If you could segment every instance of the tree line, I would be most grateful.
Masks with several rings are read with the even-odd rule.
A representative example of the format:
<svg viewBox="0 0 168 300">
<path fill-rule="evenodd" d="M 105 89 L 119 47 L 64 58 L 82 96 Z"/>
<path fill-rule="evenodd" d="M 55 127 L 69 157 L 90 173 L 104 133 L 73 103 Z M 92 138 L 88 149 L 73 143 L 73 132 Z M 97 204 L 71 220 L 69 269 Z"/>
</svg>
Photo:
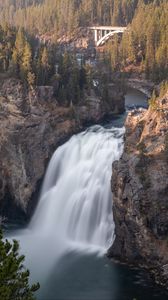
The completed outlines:
<svg viewBox="0 0 168 300">
<path fill-rule="evenodd" d="M 69 0 L 65 1 L 57 0 L 8 0 L 4 1 L 0 0 L 0 67 L 3 72 L 10 72 L 18 78 L 22 79 L 27 86 L 53 84 L 55 93 L 58 99 L 62 98 L 69 102 L 75 99 L 82 99 L 84 92 L 84 88 L 90 86 L 90 69 L 83 66 L 79 69 L 77 63 L 76 59 L 73 54 L 57 55 L 57 46 L 54 42 L 48 47 L 44 44 L 40 43 L 36 37 L 36 33 L 48 32 L 47 30 L 55 31 L 57 37 L 63 32 L 71 33 L 78 26 L 83 26 L 96 24 L 101 24 L 128 25 L 128 30 L 121 36 L 115 35 L 112 41 L 109 42 L 106 48 L 110 62 L 112 71 L 120 71 L 124 72 L 131 64 L 138 67 L 140 72 L 145 73 L 147 78 L 157 82 L 164 80 L 168 75 L 168 19 L 167 15 L 168 7 L 168 2 L 164 0 L 104 0 L 100 1 L 90 0 Z M 54 71 L 57 63 L 59 66 L 58 74 Z M 8 19 L 8 24 L 4 21 Z"/>
<path fill-rule="evenodd" d="M 0 26 L 0 71 L 16 78 L 21 79 L 24 84 L 25 88 L 32 88 L 36 86 L 52 85 L 54 89 L 54 94 L 59 102 L 68 104 L 73 103 L 75 104 L 84 99 L 84 93 L 85 89 L 89 90 L 90 87 L 91 77 L 90 71 L 88 67 L 78 63 L 76 55 L 68 52 L 60 53 L 54 43 L 49 45 L 42 44 L 33 36 L 28 34 L 21 28 L 17 29 L 6 24 L 4 26 Z"/>
<path fill-rule="evenodd" d="M 0 0 L 0 18 L 3 22 L 8 21 L 12 25 L 25 28 L 27 31 L 40 34 L 53 30 L 56 35 L 65 32 L 71 32 L 79 26 L 86 26 L 95 24 L 108 25 L 118 25 L 125 26 L 131 22 L 134 16 L 138 3 L 142 0 L 98 0 L 68 0 L 64 1 L 60 0 L 5 0 Z M 155 0 L 143 0 L 145 4 Z"/>
<path fill-rule="evenodd" d="M 144 5 L 144 1 L 139 1 L 138 7 L 135 15 L 133 19 L 131 24 L 128 26 L 128 30 L 123 34 L 122 38 L 117 36 L 108 44 L 107 49 L 110 59 L 111 64 L 113 69 L 118 70 L 124 70 L 127 66 L 131 65 L 138 66 L 140 72 L 145 73 L 146 78 L 150 79 L 156 82 L 160 82 L 168 77 L 168 2 L 164 0 L 162 1 L 157 0 L 150 3 Z"/>
</svg>

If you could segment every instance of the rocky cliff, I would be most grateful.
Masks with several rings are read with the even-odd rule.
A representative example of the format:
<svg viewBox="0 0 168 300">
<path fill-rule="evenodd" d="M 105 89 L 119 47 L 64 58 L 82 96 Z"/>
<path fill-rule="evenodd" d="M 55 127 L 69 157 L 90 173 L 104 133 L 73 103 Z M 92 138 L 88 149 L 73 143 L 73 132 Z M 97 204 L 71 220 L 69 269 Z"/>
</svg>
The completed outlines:
<svg viewBox="0 0 168 300">
<path fill-rule="evenodd" d="M 92 93 L 80 106 L 72 107 L 60 107 L 53 97 L 52 87 L 39 87 L 32 91 L 26 92 L 21 82 L 13 79 L 3 81 L 0 87 L 0 181 L 0 215 L 5 216 L 9 219 L 15 219 L 19 217 L 24 219 L 30 216 L 33 209 L 37 202 L 39 188 L 45 172 L 47 164 L 52 154 L 56 148 L 74 133 L 82 129 L 85 123 L 99 121 L 107 114 L 114 112 L 122 112 L 124 109 L 124 99 L 121 94 L 115 101 L 115 96 L 117 89 L 114 88 L 114 93 L 111 98 L 110 105 L 106 105 Z"/>
<path fill-rule="evenodd" d="M 111 249 L 109 249 L 109 255 L 126 262 L 147 267 L 153 275 L 156 281 L 164 285 L 168 288 L 168 92 L 166 95 L 151 105 L 147 111 L 138 111 L 130 112 L 126 121 L 125 146 L 121 159 L 113 164 L 112 186 L 113 196 L 113 209 L 115 225 L 115 232 L 116 236 L 115 241 Z"/>
</svg>

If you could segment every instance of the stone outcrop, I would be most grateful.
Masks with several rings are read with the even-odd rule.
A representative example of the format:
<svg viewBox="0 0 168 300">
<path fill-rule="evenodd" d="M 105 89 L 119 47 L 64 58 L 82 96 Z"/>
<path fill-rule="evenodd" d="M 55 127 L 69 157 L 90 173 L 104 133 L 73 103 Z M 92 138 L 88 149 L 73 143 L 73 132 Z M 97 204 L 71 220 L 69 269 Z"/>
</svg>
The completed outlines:
<svg viewBox="0 0 168 300">
<path fill-rule="evenodd" d="M 148 98 L 150 98 L 152 94 L 153 90 L 155 86 L 156 85 L 152 82 L 148 80 L 136 78 L 131 78 L 126 81 L 126 85 L 131 88 L 137 89 L 138 90 L 145 94 Z"/>
<path fill-rule="evenodd" d="M 57 40 L 58 44 L 66 46 L 69 50 L 78 49 L 87 49 L 91 43 L 92 47 L 94 47 L 93 33 L 88 29 L 86 28 L 78 28 L 75 32 L 70 35 L 70 36 L 66 34 L 62 36 Z"/>
<path fill-rule="evenodd" d="M 113 196 L 113 209 L 115 225 L 115 232 L 116 236 L 114 244 L 109 251 L 108 255 L 116 258 L 122 261 L 147 267 L 153 275 L 156 281 L 164 285 L 168 288 L 168 93 L 157 101 L 153 107 L 150 106 L 148 110 L 130 112 L 126 121 L 125 146 L 121 159 L 113 164 L 112 186 Z"/>
<path fill-rule="evenodd" d="M 84 102 L 80 106 L 62 107 L 58 105 L 56 99 L 53 98 L 53 92 L 51 87 L 40 87 L 27 93 L 23 87 L 22 83 L 14 79 L 9 80 L 5 80 L 0 89 L 0 185 L 0 215 L 5 216 L 9 219 L 17 219 L 19 216 L 24 219 L 30 216 L 34 207 L 37 203 L 38 193 L 46 168 L 48 162 L 55 149 L 73 134 L 81 130 L 86 122 L 97 122 L 103 119 L 105 115 L 111 113 L 112 109 L 109 105 L 105 106 L 100 100 L 93 95 Z M 124 101 L 122 96 L 118 105 L 124 107 Z M 111 106 L 115 99 L 111 98 Z M 117 103 L 115 103 L 114 107 L 117 107 Z"/>
</svg>

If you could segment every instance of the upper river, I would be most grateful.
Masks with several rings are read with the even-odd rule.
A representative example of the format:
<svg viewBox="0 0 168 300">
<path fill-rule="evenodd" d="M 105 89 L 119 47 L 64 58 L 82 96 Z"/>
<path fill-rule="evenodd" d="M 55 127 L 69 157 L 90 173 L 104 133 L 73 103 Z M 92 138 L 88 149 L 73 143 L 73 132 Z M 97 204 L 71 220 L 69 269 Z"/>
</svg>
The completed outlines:
<svg viewBox="0 0 168 300">
<path fill-rule="evenodd" d="M 31 270 L 31 282 L 40 281 L 41 287 L 37 294 L 37 300 L 142 300 L 149 300 L 153 299 L 166 300 L 168 296 L 164 291 L 155 286 L 145 271 L 130 268 L 107 259 L 105 255 L 108 248 L 113 242 L 115 237 L 112 210 L 112 199 L 111 186 L 112 162 L 119 159 L 123 150 L 123 140 L 124 130 L 122 116 L 105 126 L 95 125 L 76 135 L 72 136 L 70 140 L 56 150 L 51 159 L 44 180 L 38 205 L 30 223 L 26 229 L 10 230 L 6 235 L 10 238 L 15 238 L 20 241 L 21 250 L 26 256 L 26 266 Z M 134 90 L 129 90 L 126 96 L 126 105 L 144 106 L 147 102 L 144 95 Z"/>
</svg>

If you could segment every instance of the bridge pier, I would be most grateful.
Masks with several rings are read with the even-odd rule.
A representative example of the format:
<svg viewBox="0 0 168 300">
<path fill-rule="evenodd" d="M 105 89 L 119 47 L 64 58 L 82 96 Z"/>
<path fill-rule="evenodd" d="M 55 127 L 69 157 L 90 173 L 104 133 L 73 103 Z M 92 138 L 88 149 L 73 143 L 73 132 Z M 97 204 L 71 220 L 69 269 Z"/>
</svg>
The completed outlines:
<svg viewBox="0 0 168 300">
<path fill-rule="evenodd" d="M 99 40 L 103 37 L 103 30 L 99 29 L 95 29 L 94 32 L 94 39 L 96 44 L 98 41 Z"/>
<path fill-rule="evenodd" d="M 99 40 L 104 36 L 104 34 L 103 30 L 99 29 L 95 29 L 94 32 L 94 40 L 96 44 L 98 41 Z"/>
<path fill-rule="evenodd" d="M 94 38 L 96 44 L 98 40 L 98 30 L 95 29 L 94 32 Z"/>
</svg>

